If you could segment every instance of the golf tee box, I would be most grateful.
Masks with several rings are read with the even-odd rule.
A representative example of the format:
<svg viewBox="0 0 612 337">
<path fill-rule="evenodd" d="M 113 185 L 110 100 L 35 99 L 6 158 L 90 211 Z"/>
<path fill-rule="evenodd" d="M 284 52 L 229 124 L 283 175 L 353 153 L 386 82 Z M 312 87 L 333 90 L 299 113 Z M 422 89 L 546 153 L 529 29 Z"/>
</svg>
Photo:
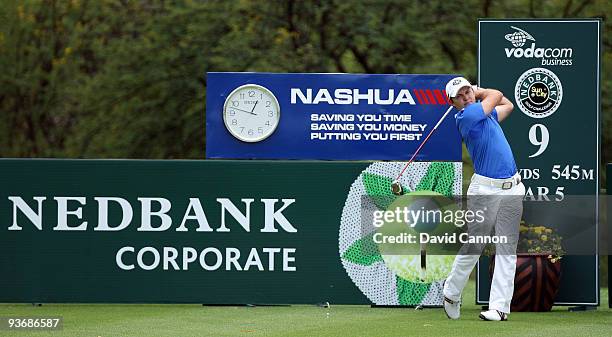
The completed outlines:
<svg viewBox="0 0 612 337">
<path fill-rule="evenodd" d="M 408 160 L 450 106 L 444 90 L 446 82 L 457 75 L 361 74 L 338 74 L 296 73 L 292 74 L 270 73 L 222 73 L 212 72 L 207 74 L 206 115 L 206 157 L 232 159 L 312 159 L 335 160 Z M 416 161 L 461 161 L 461 140 L 453 119 L 448 117 L 439 127 L 416 157 Z"/>
</svg>

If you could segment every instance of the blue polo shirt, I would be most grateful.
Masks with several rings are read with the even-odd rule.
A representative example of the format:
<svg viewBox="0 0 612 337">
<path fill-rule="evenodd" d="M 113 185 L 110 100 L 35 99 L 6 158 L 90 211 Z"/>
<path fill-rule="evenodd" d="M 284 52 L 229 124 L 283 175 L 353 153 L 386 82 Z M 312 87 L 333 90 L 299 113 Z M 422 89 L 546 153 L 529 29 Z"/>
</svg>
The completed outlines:
<svg viewBox="0 0 612 337">
<path fill-rule="evenodd" d="M 477 102 L 469 105 L 455 115 L 456 124 L 469 152 L 474 164 L 474 172 L 480 175 L 492 178 L 507 178 L 512 176 L 518 171 L 515 162 L 510 146 L 499 124 L 497 112 L 495 109 L 487 116 L 484 112 L 481 102 Z"/>
</svg>

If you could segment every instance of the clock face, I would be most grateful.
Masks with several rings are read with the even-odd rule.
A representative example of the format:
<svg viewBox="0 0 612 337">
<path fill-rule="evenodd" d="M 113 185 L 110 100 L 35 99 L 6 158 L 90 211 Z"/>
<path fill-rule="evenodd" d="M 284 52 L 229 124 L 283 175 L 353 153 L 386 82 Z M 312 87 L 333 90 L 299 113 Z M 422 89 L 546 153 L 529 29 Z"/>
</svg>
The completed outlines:
<svg viewBox="0 0 612 337">
<path fill-rule="evenodd" d="M 280 117 L 280 109 L 278 101 L 272 92 L 263 86 L 252 84 L 247 84 L 237 88 L 229 94 L 224 104 L 223 115 L 225 126 L 232 135 L 238 139 L 247 142 L 258 142 L 264 140 L 274 132 L 278 125 Z"/>
</svg>

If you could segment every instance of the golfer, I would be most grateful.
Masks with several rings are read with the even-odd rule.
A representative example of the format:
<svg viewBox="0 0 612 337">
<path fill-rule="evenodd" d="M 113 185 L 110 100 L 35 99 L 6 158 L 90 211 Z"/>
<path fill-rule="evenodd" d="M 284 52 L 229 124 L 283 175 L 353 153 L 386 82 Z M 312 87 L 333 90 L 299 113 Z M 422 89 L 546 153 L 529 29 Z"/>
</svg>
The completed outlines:
<svg viewBox="0 0 612 337">
<path fill-rule="evenodd" d="M 468 234 L 488 236 L 494 232 L 496 236 L 507 237 L 508 244 L 496 244 L 495 265 L 489 300 L 489 310 L 481 312 L 480 319 L 491 321 L 507 321 L 513 293 L 516 264 L 516 246 L 518 241 L 519 225 L 522 214 L 522 199 L 525 193 L 525 188 L 521 181 L 510 146 L 499 124 L 511 114 L 514 105 L 497 90 L 474 87 L 464 77 L 458 77 L 449 81 L 446 86 L 446 92 L 454 107 L 458 111 L 455 115 L 456 124 L 469 153 L 474 165 L 474 172 L 467 193 L 469 209 L 484 212 L 484 221 L 468 223 Z M 449 319 L 458 319 L 460 315 L 461 294 L 476 263 L 484 247 L 484 244 L 466 244 L 461 249 L 455 259 L 450 273 L 444 284 L 444 309 Z"/>
</svg>

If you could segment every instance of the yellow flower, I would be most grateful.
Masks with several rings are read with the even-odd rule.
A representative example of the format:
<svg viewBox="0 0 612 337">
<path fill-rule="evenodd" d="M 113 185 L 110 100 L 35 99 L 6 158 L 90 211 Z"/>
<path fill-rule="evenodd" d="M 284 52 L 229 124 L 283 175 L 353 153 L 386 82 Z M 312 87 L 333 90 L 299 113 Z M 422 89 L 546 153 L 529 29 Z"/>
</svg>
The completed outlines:
<svg viewBox="0 0 612 337">
<path fill-rule="evenodd" d="M 547 239 L 548 239 L 546 235 L 542 235 L 541 238 L 542 241 L 547 241 Z"/>
</svg>

